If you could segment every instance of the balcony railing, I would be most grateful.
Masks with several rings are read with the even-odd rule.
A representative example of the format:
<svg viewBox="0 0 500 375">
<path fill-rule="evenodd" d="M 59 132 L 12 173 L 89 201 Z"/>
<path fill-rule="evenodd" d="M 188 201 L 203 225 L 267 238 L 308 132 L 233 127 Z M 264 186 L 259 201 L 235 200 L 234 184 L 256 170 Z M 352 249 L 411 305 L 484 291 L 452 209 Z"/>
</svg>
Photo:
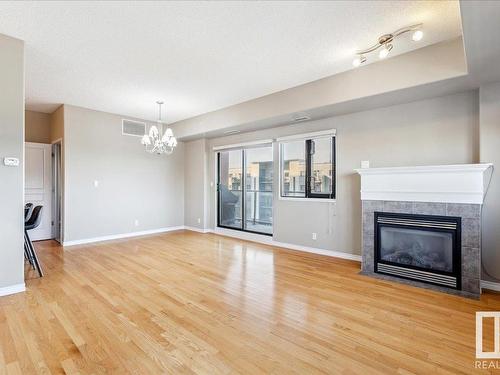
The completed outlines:
<svg viewBox="0 0 500 375">
<path fill-rule="evenodd" d="M 272 226 L 272 215 L 273 191 L 265 191 L 250 189 L 245 189 L 246 197 L 245 203 L 246 213 L 246 221 L 247 225 L 251 224 Z M 242 191 L 232 189 L 231 193 L 238 197 L 238 201 L 235 205 L 235 221 L 241 222 L 241 199 Z"/>
</svg>

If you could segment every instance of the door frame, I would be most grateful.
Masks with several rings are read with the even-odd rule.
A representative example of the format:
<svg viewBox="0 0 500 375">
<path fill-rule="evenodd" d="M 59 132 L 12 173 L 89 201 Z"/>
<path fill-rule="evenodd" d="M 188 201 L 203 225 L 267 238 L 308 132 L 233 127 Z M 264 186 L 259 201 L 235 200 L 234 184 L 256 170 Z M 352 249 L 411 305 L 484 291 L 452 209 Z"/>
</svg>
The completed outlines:
<svg viewBox="0 0 500 375">
<path fill-rule="evenodd" d="M 51 146 L 52 156 L 52 233 L 52 238 L 62 244 L 63 242 L 63 188 L 62 145 L 62 137 L 52 142 Z M 59 222 L 59 236 L 57 236 L 57 222 Z"/>
</svg>

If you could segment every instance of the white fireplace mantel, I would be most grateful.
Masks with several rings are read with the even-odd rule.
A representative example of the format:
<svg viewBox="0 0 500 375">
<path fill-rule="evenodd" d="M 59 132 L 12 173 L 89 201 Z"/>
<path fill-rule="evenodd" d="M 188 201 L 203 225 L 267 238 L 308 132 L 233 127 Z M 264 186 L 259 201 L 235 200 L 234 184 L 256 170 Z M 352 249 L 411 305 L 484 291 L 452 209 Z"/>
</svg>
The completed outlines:
<svg viewBox="0 0 500 375">
<path fill-rule="evenodd" d="M 379 168 L 366 168 L 354 170 L 361 175 L 361 200 L 368 200 L 434 202 L 482 204 L 487 191 L 493 169 L 493 164 L 483 164 L 446 165 L 430 166 L 401 167 Z"/>
</svg>

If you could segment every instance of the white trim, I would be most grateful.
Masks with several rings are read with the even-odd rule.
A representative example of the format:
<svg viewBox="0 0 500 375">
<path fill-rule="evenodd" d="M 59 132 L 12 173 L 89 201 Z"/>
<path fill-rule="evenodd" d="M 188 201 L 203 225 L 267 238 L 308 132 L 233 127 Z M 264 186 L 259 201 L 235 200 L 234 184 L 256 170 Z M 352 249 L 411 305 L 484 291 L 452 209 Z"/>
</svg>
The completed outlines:
<svg viewBox="0 0 500 375">
<path fill-rule="evenodd" d="M 237 144 L 232 144 L 219 146 L 215 146 L 213 147 L 213 151 L 217 151 L 222 150 L 234 148 L 240 148 L 248 146 L 266 145 L 271 144 L 273 143 L 273 139 L 265 139 L 263 140 L 255 141 L 239 143 Z"/>
<path fill-rule="evenodd" d="M 344 252 L 317 248 L 305 246 L 279 242 L 273 240 L 272 246 L 274 246 L 286 248 L 292 250 L 305 252 L 323 255 L 330 256 L 336 258 L 346 259 L 361 262 L 361 255 L 352 254 Z"/>
<path fill-rule="evenodd" d="M 491 281 L 481 280 L 481 289 L 486 289 L 494 291 L 500 291 L 500 283 Z"/>
<path fill-rule="evenodd" d="M 297 197 L 285 197 L 279 196 L 278 199 L 284 201 L 292 201 L 312 203 L 315 202 L 333 203 L 337 203 L 336 199 L 324 198 L 311 198 L 301 197 L 303 198 Z"/>
<path fill-rule="evenodd" d="M 200 228 L 189 226 L 184 226 L 184 229 L 187 230 L 202 233 L 208 233 L 212 232 L 212 230 L 208 228 Z"/>
<path fill-rule="evenodd" d="M 374 168 L 363 168 L 355 169 L 356 172 L 361 175 L 380 174 L 395 174 L 420 173 L 437 172 L 441 173 L 450 172 L 454 173 L 459 172 L 484 172 L 489 168 L 493 167 L 493 163 L 481 163 L 479 164 L 437 165 L 425 166 L 394 167 Z"/>
<path fill-rule="evenodd" d="M 63 247 L 70 246 L 99 242 L 112 240 L 140 236 L 167 232 L 179 230 L 183 230 L 185 226 L 177 226 L 173 227 L 169 227 L 150 230 L 118 234 L 96 237 L 84 239 L 68 241 L 63 241 Z"/>
<path fill-rule="evenodd" d="M 487 192 L 493 169 L 492 163 L 482 164 L 444 165 L 380 168 L 363 168 L 354 170 L 361 175 L 361 200 L 370 200 L 429 202 L 456 203 L 482 204 Z"/>
<path fill-rule="evenodd" d="M 214 234 L 231 237 L 272 246 L 284 248 L 291 250 L 299 251 L 329 256 L 337 258 L 352 260 L 361 262 L 361 256 L 344 252 L 323 249 L 275 241 L 272 237 L 268 236 L 251 233 L 220 228 L 216 228 L 213 232 Z"/>
<path fill-rule="evenodd" d="M 18 293 L 23 292 L 26 290 L 24 281 L 23 283 L 13 285 L 6 287 L 4 287 L 0 288 L 0 297 Z"/>
<path fill-rule="evenodd" d="M 326 130 L 314 132 L 304 133 L 292 135 L 280 137 L 279 137 L 275 140 L 279 142 L 286 141 L 294 140 L 307 139 L 321 137 L 326 137 L 335 136 L 336 134 L 336 129 L 328 129 L 330 130 Z"/>
<path fill-rule="evenodd" d="M 59 138 L 51 142 L 52 145 L 59 143 L 61 143 L 62 145 L 63 138 Z"/>
</svg>

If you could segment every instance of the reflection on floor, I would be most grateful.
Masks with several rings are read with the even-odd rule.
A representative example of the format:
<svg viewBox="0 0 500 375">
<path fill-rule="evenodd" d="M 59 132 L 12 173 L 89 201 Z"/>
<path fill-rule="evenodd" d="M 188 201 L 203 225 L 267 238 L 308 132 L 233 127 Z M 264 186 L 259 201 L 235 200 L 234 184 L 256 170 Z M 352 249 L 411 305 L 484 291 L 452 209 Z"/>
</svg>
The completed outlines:
<svg viewBox="0 0 500 375">
<path fill-rule="evenodd" d="M 27 280 L 27 293 L 0 298 L 0 374 L 62 373 L 173 374 L 265 374 L 427 374 L 488 373 L 474 369 L 475 351 L 475 311 L 500 310 L 500 296 L 487 292 L 477 301 L 370 278 L 358 274 L 359 263 L 252 243 L 215 235 L 180 231 L 166 234 L 71 247 L 65 251 L 53 241 L 36 243 L 47 277 Z M 493 346 L 493 337 L 485 339 L 485 349 Z"/>
</svg>

